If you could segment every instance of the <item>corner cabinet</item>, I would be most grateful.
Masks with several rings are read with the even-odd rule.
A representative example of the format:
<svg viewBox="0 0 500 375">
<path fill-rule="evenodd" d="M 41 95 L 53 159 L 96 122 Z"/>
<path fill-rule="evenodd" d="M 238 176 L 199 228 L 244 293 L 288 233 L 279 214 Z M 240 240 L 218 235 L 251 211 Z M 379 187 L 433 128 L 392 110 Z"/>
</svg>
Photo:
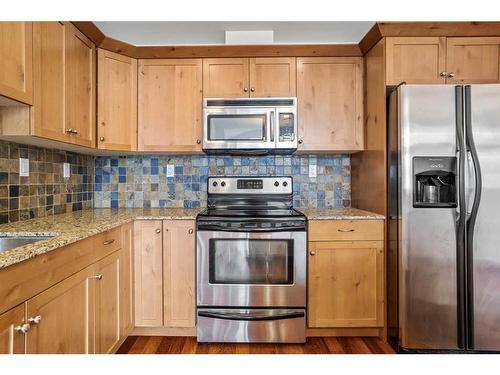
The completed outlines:
<svg viewBox="0 0 500 375">
<path fill-rule="evenodd" d="M 298 146 L 299 151 L 336 152 L 356 152 L 364 149 L 363 81 L 363 59 L 359 57 L 312 57 L 310 58 L 297 58 L 297 80 L 298 116 L 299 135 Z"/>
<path fill-rule="evenodd" d="M 32 57 L 32 22 L 0 22 L 0 95 L 27 104 L 33 104 Z"/>
<path fill-rule="evenodd" d="M 313 328 L 359 328 L 384 327 L 384 259 L 383 232 L 384 224 L 383 220 L 312 220 L 309 224 L 309 239 L 308 248 L 309 252 L 308 313 L 308 327 Z"/>
<path fill-rule="evenodd" d="M 128 151 L 137 151 L 137 60 L 132 58 L 108 51 L 99 48 L 98 53 L 98 88 L 97 95 L 98 99 L 97 138 L 97 148 L 105 150 Z"/>
<path fill-rule="evenodd" d="M 149 59 L 139 61 L 138 86 L 138 151 L 202 152 L 202 133 L 202 59 Z"/>
</svg>

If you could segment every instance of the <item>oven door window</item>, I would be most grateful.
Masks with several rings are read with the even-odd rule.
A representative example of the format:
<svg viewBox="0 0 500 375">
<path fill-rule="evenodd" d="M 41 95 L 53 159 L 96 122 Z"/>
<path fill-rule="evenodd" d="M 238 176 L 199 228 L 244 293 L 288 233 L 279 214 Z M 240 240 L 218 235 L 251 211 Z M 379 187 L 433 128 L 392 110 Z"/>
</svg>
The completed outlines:
<svg viewBox="0 0 500 375">
<path fill-rule="evenodd" d="M 207 135 L 209 141 L 266 141 L 266 118 L 267 118 L 266 114 L 222 114 L 218 115 L 210 115 L 207 117 L 208 129 Z"/>
<path fill-rule="evenodd" d="M 209 284 L 268 284 L 289 285 L 293 284 L 293 266 L 294 262 L 293 247 L 293 240 L 285 239 L 211 239 L 209 247 Z"/>
</svg>

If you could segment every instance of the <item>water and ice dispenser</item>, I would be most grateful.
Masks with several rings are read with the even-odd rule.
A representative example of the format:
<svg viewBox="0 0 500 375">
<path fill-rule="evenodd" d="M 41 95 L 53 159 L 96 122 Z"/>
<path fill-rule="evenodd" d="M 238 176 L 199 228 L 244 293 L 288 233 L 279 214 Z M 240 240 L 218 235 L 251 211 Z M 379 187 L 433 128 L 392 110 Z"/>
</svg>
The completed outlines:
<svg viewBox="0 0 500 375">
<path fill-rule="evenodd" d="M 457 161 L 455 157 L 413 157 L 413 164 L 414 185 L 413 198 L 413 207 L 434 208 L 457 207 L 457 195 L 456 191 L 457 177 Z"/>
</svg>

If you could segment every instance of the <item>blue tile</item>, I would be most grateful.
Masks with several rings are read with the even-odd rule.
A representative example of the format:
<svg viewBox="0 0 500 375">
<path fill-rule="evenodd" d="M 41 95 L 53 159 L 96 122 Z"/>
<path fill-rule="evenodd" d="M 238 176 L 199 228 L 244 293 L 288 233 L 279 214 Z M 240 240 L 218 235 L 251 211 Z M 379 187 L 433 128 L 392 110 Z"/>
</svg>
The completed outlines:
<svg viewBox="0 0 500 375">
<path fill-rule="evenodd" d="M 102 184 L 98 183 L 100 184 L 95 184 L 94 187 L 95 191 L 100 191 L 98 192 L 102 191 Z"/>
<path fill-rule="evenodd" d="M 158 175 L 159 173 L 159 167 L 157 166 L 152 166 L 151 169 L 151 174 L 154 175 Z"/>
<path fill-rule="evenodd" d="M 95 177 L 95 181 L 96 185 L 98 183 L 102 183 L 102 175 L 97 175 L 96 173 Z"/>
<path fill-rule="evenodd" d="M 193 183 L 192 186 L 192 191 L 198 191 L 200 190 L 200 186 L 199 183 Z"/>
<path fill-rule="evenodd" d="M 119 175 L 118 178 L 118 182 L 121 183 L 126 183 L 126 176 L 124 175 Z"/>
<path fill-rule="evenodd" d="M 162 208 L 167 206 L 167 201 L 165 200 L 159 200 L 159 204 L 161 208 L 162 206 Z"/>
<path fill-rule="evenodd" d="M 126 168 L 124 167 L 119 167 L 118 170 L 118 174 L 121 175 L 126 175 Z"/>
<path fill-rule="evenodd" d="M 111 200 L 117 200 L 118 198 L 118 192 L 111 192 Z"/>
<path fill-rule="evenodd" d="M 118 159 L 111 159 L 111 166 L 118 166 Z"/>
<path fill-rule="evenodd" d="M 111 208 L 118 208 L 118 200 L 111 200 Z"/>
<path fill-rule="evenodd" d="M 155 158 L 152 158 L 151 161 L 151 167 L 158 167 L 159 165 L 159 159 Z"/>
<path fill-rule="evenodd" d="M 175 166 L 175 169 L 174 170 L 176 175 L 179 174 L 183 174 L 183 167 L 181 166 Z"/>
<path fill-rule="evenodd" d="M 110 183 L 110 175 L 108 174 L 104 174 L 102 177 L 102 183 Z"/>
</svg>

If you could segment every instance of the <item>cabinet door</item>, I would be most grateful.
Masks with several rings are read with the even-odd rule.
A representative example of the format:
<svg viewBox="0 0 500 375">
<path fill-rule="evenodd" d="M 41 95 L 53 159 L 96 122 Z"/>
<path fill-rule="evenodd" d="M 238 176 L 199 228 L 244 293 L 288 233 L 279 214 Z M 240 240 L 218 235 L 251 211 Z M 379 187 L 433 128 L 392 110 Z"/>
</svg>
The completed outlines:
<svg viewBox="0 0 500 375">
<path fill-rule="evenodd" d="M 120 308 L 120 268 L 121 252 L 117 251 L 98 262 L 95 266 L 96 268 L 95 272 L 97 277 L 96 286 L 96 352 L 104 354 L 111 353 L 116 347 L 120 340 L 120 319 L 121 315 Z"/>
<path fill-rule="evenodd" d="M 28 104 L 33 104 L 32 59 L 32 22 L 0 22 L 0 95 Z"/>
<path fill-rule="evenodd" d="M 291 97 L 296 95 L 296 59 L 293 57 L 285 57 L 281 58 L 250 58 L 250 96 L 255 97 Z"/>
<path fill-rule="evenodd" d="M 362 150 L 364 145 L 363 140 L 363 58 L 352 57 L 318 58 L 297 58 L 297 65 L 298 74 L 297 82 L 299 141 L 299 149 L 310 151 L 357 151 Z"/>
<path fill-rule="evenodd" d="M 172 60 L 139 60 L 139 69 L 138 120 L 138 151 L 167 151 L 184 152 L 201 151 L 202 128 L 201 124 L 202 106 L 202 64 L 201 59 Z"/>
<path fill-rule="evenodd" d="M 65 111 L 66 130 L 70 131 L 72 143 L 88 147 L 95 147 L 95 71 L 95 45 L 70 23 L 67 23 L 66 36 L 65 71 Z"/>
<path fill-rule="evenodd" d="M 163 253 L 164 281 L 163 285 L 164 291 L 164 325 L 170 327 L 195 327 L 195 238 L 194 231 L 195 225 L 194 221 L 174 220 L 172 221 L 164 221 L 163 239 L 164 249 Z"/>
<path fill-rule="evenodd" d="M 41 317 L 38 324 L 32 323 L 27 338 L 27 346 L 26 350 L 28 354 L 81 354 L 94 353 L 94 298 L 95 280 L 94 267 L 91 266 L 73 275 L 27 301 L 26 307 L 28 318 Z"/>
<path fill-rule="evenodd" d="M 403 82 L 410 84 L 422 84 L 445 83 L 446 42 L 446 38 L 442 37 L 394 37 L 390 38 L 386 38 L 386 81 L 387 85 L 397 85 Z"/>
<path fill-rule="evenodd" d="M 21 354 L 25 353 L 25 340 L 26 334 L 18 329 L 25 323 L 25 309 L 24 304 L 16 307 L 0 315 L 0 354 Z"/>
<path fill-rule="evenodd" d="M 133 291 L 134 293 L 133 284 L 133 253 L 134 249 L 133 236 L 133 223 L 122 225 L 122 247 L 121 254 L 122 256 L 120 273 L 121 275 L 120 279 L 121 281 L 120 286 L 121 290 L 120 297 L 120 311 L 121 315 L 120 319 L 121 333 L 121 337 L 127 336 L 133 328 Z"/>
<path fill-rule="evenodd" d="M 309 242 L 309 252 L 308 323 L 309 327 L 376 327 L 383 326 L 384 293 L 383 286 L 383 242 L 377 241 L 359 241 L 357 242 Z"/>
<path fill-rule="evenodd" d="M 447 38 L 447 72 L 453 76 L 448 78 L 447 82 L 452 84 L 475 83 L 496 83 L 500 82 L 499 69 L 499 53 L 500 37 L 476 37 L 474 38 Z"/>
<path fill-rule="evenodd" d="M 220 98 L 243 97 L 249 97 L 249 58 L 213 58 L 213 59 L 203 59 L 203 97 L 208 98 Z"/>
<path fill-rule="evenodd" d="M 44 137 L 58 141 L 71 142 L 70 134 L 66 132 L 65 121 L 65 84 L 64 73 L 65 75 L 66 26 L 60 22 L 35 22 L 33 25 L 33 30 L 34 92 L 34 106 L 32 107 L 33 119 L 33 134 L 37 136 Z"/>
<path fill-rule="evenodd" d="M 133 151 L 137 150 L 137 60 L 105 50 L 98 49 L 98 89 L 97 93 L 98 99 L 98 125 L 97 144 L 99 149 L 125 151 Z"/>
<path fill-rule="evenodd" d="M 134 248 L 135 278 L 135 326 L 146 326 L 159 327 L 163 325 L 163 293 L 162 289 L 163 285 L 162 268 L 162 221 L 158 220 L 134 221 L 134 240 L 135 244 Z"/>
</svg>

